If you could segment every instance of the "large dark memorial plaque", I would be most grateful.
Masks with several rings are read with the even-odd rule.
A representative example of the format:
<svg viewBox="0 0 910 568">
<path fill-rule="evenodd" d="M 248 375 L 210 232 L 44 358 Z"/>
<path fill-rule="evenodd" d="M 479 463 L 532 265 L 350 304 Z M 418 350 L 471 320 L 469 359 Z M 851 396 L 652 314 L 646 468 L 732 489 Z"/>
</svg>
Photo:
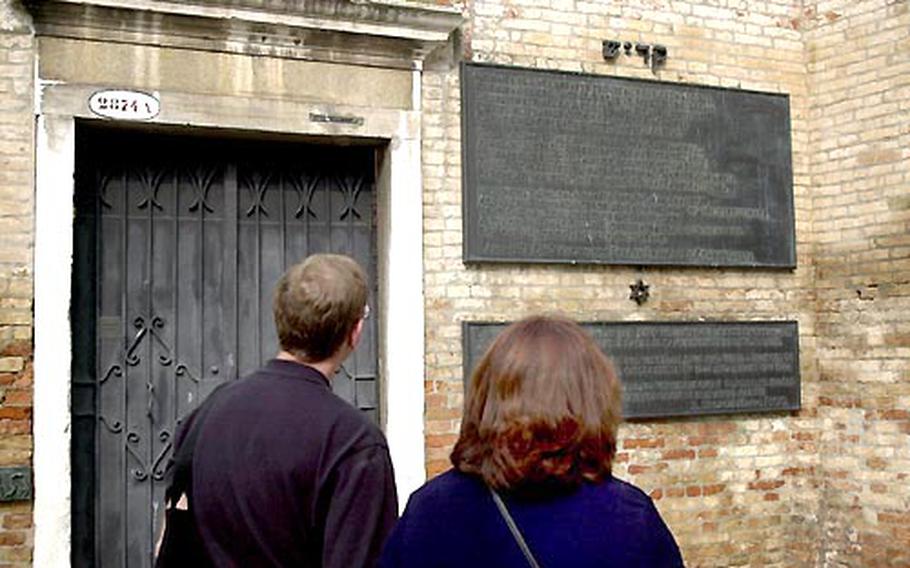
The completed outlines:
<svg viewBox="0 0 910 568">
<path fill-rule="evenodd" d="M 581 324 L 590 332 L 601 347 L 615 362 L 621 377 L 624 393 L 623 413 L 625 418 L 642 418 L 799 410 L 801 401 L 798 349 L 798 327 L 795 321 L 778 322 L 598 322 Z M 508 324 L 494 323 L 466 323 L 463 330 L 466 391 L 472 370 L 494 338 Z"/>
<path fill-rule="evenodd" d="M 784 95 L 561 72 L 472 64 L 462 66 L 462 104 L 465 261 L 475 261 L 762 267 L 795 267 L 795 259 L 789 99 Z"/>
</svg>

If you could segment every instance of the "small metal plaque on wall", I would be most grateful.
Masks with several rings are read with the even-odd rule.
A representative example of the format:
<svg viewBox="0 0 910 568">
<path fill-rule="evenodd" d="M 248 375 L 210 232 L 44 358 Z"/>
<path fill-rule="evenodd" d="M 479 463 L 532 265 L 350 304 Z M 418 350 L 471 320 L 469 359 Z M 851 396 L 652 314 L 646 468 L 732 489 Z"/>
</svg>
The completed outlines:
<svg viewBox="0 0 910 568">
<path fill-rule="evenodd" d="M 620 376 L 624 391 L 623 414 L 625 418 L 649 418 L 792 411 L 799 410 L 801 405 L 801 390 L 798 345 L 799 341 L 798 324 L 794 321 L 763 321 L 759 322 L 593 322 L 581 324 L 614 361 Z M 463 331 L 466 391 L 471 372 L 495 337 L 507 323 L 465 323 Z"/>
<path fill-rule="evenodd" d="M 31 500 L 32 496 L 32 475 L 31 468 L 27 467 L 2 467 L 0 470 L 0 502 L 25 501 Z"/>
<path fill-rule="evenodd" d="M 137 91 L 127 90 L 106 90 L 93 93 L 87 102 L 91 112 L 101 117 L 119 120 L 148 121 L 158 116 L 161 106 L 159 98 L 155 95 Z"/>
</svg>

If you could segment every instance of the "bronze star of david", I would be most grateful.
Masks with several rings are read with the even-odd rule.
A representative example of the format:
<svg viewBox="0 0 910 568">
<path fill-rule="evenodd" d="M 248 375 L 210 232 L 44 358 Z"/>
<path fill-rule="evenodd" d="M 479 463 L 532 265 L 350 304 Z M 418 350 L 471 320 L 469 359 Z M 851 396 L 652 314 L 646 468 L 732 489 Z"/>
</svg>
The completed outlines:
<svg viewBox="0 0 910 568">
<path fill-rule="evenodd" d="M 643 280 L 639 279 L 634 284 L 630 285 L 631 292 L 629 298 L 634 301 L 640 306 L 648 300 L 650 295 L 649 290 L 650 286 L 644 283 Z"/>
</svg>

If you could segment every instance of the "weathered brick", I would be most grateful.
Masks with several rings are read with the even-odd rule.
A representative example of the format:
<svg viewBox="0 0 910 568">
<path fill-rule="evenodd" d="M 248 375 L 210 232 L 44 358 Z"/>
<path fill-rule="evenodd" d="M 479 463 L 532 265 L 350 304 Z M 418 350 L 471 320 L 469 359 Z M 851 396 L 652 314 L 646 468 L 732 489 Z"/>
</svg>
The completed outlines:
<svg viewBox="0 0 910 568">
<path fill-rule="evenodd" d="M 426 446 L 429 475 L 448 469 L 448 452 L 457 434 L 462 403 L 460 320 L 506 320 L 531 312 L 560 310 L 580 320 L 793 318 L 800 321 L 804 409 L 798 414 L 773 419 L 751 416 L 626 424 L 621 431 L 616 470 L 649 491 L 665 513 L 690 565 L 883 566 L 903 553 L 891 543 L 906 539 L 909 521 L 885 505 L 907 500 L 909 484 L 896 458 L 910 431 L 906 400 L 899 400 L 910 366 L 906 294 L 886 295 L 885 285 L 910 279 L 910 244 L 906 240 L 910 95 L 900 54 L 907 52 L 909 23 L 906 2 L 780 0 L 762 3 L 690 1 L 635 3 L 568 0 L 477 1 L 466 5 L 465 52 L 494 62 L 711 85 L 739 86 L 790 95 L 798 265 L 794 272 L 664 269 L 647 273 L 657 291 L 654 302 L 640 309 L 624 299 L 636 271 L 622 267 L 464 266 L 461 261 L 461 140 L 458 71 L 424 72 L 422 121 L 427 339 Z M 33 40 L 27 16 L 7 0 L 0 0 L 0 216 L 4 231 L 0 243 L 0 384 L 7 399 L 0 411 L 0 438 L 14 438 L 1 460 L 29 459 L 32 311 L 32 242 Z M 610 65 L 602 60 L 598 46 L 606 36 L 669 45 L 671 58 L 655 75 L 634 57 Z M 19 544 L 0 547 L 0 562 L 28 563 L 31 548 L 27 537 Z M 28 527 L 5 526 L 0 535 L 26 535 Z M 27 271 L 8 280 L 6 269 Z"/>
<path fill-rule="evenodd" d="M 23 514 L 7 513 L 2 516 L 2 527 L 8 529 L 21 529 L 30 528 L 32 525 L 32 518 L 30 514 L 27 513 Z"/>
<path fill-rule="evenodd" d="M 634 59 L 606 65 L 600 58 L 599 41 L 606 27 L 616 36 L 670 45 L 670 58 L 657 79 L 716 85 L 744 85 L 761 90 L 789 93 L 793 113 L 794 169 L 800 266 L 811 266 L 813 182 L 810 168 L 808 78 L 802 29 L 792 29 L 789 18 L 802 18 L 802 3 L 751 7 L 747 11 L 705 2 L 677 2 L 640 9 L 628 4 L 576 2 L 575 10 L 563 20 L 553 8 L 523 18 L 536 18 L 534 29 L 499 20 L 506 11 L 500 3 L 481 1 L 471 11 L 473 51 L 484 50 L 484 58 L 495 62 L 640 77 L 653 76 Z M 684 501 L 689 512 L 715 515 L 708 525 L 670 522 L 690 565 L 760 564 L 794 538 L 817 543 L 822 537 L 812 520 L 818 512 L 820 496 L 813 483 L 818 458 L 812 420 L 786 419 L 774 427 L 781 430 L 750 441 L 746 425 L 761 433 L 768 423 L 760 419 L 747 418 L 740 420 L 717 419 L 667 424 L 627 424 L 620 431 L 621 452 L 615 461 L 616 474 L 639 482 L 670 513 Z M 468 270 L 442 249 L 460 245 L 460 208 L 446 211 L 441 204 L 460 201 L 460 165 L 433 157 L 424 169 L 425 222 L 428 229 L 453 233 L 453 239 L 436 235 L 425 247 L 427 278 L 458 276 L 456 284 L 447 282 L 427 290 L 427 326 L 444 325 L 454 318 L 503 320 L 525 313 L 558 309 L 581 320 L 634 318 L 635 306 L 623 304 L 631 274 L 621 269 L 537 267 L 487 269 L 481 266 Z M 649 317 L 687 319 L 693 314 L 724 319 L 774 316 L 783 313 L 800 318 L 804 338 L 816 337 L 811 325 L 813 272 L 799 269 L 795 274 L 664 272 L 652 276 L 663 293 L 658 303 L 651 304 Z M 457 72 L 428 73 L 423 99 L 425 124 L 444 124 L 459 118 Z M 770 473 L 796 455 L 807 468 L 787 477 L 810 481 L 801 488 L 782 486 L 773 491 L 780 501 L 764 501 L 762 491 L 751 501 L 743 496 L 757 462 Z M 458 384 L 460 374 L 460 335 L 446 337 L 436 334 L 427 337 L 428 375 Z M 791 520 L 760 529 L 742 529 L 732 543 L 700 542 L 702 532 L 719 536 L 762 519 L 761 507 L 783 503 L 788 507 L 799 501 Z M 453 156 L 460 155 L 460 129 L 425 130 L 424 147 Z M 816 372 L 813 341 L 803 347 L 804 381 L 811 383 Z M 564 22 L 573 26 L 573 34 L 597 39 L 566 44 L 560 35 Z M 713 500 L 731 499 L 740 509 L 720 512 Z M 817 548 L 800 543 L 795 549 L 809 559 Z M 429 416 L 436 404 L 458 404 L 440 398 L 427 399 Z M 429 459 L 428 472 L 441 471 L 436 451 Z M 516 10 L 527 10 L 528 0 L 513 4 Z M 565 22 L 580 12 L 587 19 Z M 457 286 L 467 286 L 471 292 L 465 297 Z M 658 280 L 663 277 L 674 280 L 672 286 Z M 729 483 L 741 478 L 741 490 Z M 799 533 L 793 527 L 815 527 Z M 744 504 L 757 503 L 754 513 Z"/>
</svg>

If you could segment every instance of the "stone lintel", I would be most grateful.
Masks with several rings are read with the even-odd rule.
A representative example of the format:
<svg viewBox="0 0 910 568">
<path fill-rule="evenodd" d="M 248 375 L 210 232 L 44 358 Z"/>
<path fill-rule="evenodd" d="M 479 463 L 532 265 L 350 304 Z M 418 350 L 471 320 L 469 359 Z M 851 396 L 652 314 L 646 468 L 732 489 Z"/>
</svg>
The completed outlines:
<svg viewBox="0 0 910 568">
<path fill-rule="evenodd" d="M 27 5 L 34 17 L 37 35 L 245 54 L 409 69 L 420 68 L 423 60 L 433 51 L 450 43 L 463 20 L 458 9 L 393 0 L 288 0 L 152 1 L 144 0 L 28 0 Z"/>
</svg>

